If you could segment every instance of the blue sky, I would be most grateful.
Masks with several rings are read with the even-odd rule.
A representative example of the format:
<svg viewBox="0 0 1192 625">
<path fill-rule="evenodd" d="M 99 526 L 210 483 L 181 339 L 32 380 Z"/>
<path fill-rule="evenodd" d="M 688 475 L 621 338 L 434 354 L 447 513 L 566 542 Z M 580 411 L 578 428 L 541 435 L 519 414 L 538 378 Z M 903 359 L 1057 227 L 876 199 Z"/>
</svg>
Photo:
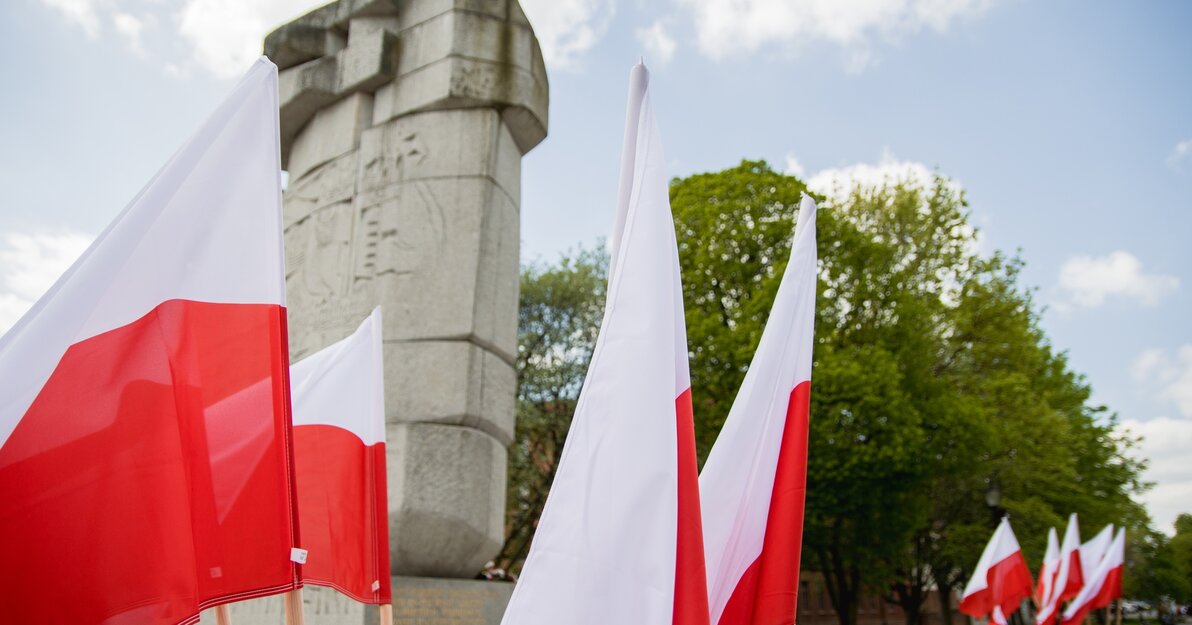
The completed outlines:
<svg viewBox="0 0 1192 625">
<path fill-rule="evenodd" d="M 1047 307 L 1044 328 L 1094 387 L 1095 399 L 1119 414 L 1129 429 L 1148 437 L 1138 453 L 1150 459 L 1157 488 L 1145 497 L 1158 526 L 1167 531 L 1177 512 L 1192 510 L 1192 468 L 1183 458 L 1192 447 L 1192 232 L 1192 6 L 1185 2 L 1101 2 L 998 0 L 525 0 L 548 60 L 551 85 L 550 136 L 523 161 L 522 260 L 550 260 L 569 247 L 592 244 L 610 230 L 629 67 L 642 54 L 651 68 L 653 97 L 673 176 L 722 169 L 744 158 L 762 158 L 815 181 L 874 181 L 885 175 L 920 176 L 935 169 L 956 179 L 967 191 L 984 250 L 1019 250 L 1027 265 L 1023 278 Z M 0 212 L 0 332 L 13 323 L 210 111 L 256 54 L 265 31 L 319 4 L 303 0 L 15 0 L 0 5 L 0 185 L 7 191 Z"/>
</svg>

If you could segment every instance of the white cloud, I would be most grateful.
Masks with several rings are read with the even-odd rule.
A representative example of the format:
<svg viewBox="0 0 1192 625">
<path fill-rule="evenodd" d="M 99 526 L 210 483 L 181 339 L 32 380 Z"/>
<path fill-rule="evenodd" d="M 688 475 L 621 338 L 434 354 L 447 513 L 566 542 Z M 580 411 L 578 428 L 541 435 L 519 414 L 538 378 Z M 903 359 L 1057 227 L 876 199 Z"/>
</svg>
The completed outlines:
<svg viewBox="0 0 1192 625">
<path fill-rule="evenodd" d="M 99 34 L 101 28 L 97 0 L 41 0 L 44 4 L 58 11 L 69 21 L 77 24 L 82 27 L 88 38 L 95 39 Z"/>
<path fill-rule="evenodd" d="M 887 184 L 907 183 L 929 189 L 934 183 L 934 172 L 925 164 L 920 162 L 899 160 L 886 149 L 877 164 L 857 163 L 841 167 L 823 169 L 811 175 L 807 182 L 809 188 L 818 193 L 838 199 L 846 197 L 857 187 L 875 187 Z M 791 157 L 788 155 L 788 172 L 797 174 L 791 167 Z"/>
<path fill-rule="evenodd" d="M 615 3 L 611 0 L 521 0 L 521 5 L 532 24 L 546 63 L 552 69 L 567 70 L 576 68 L 580 56 L 594 46 L 604 35 L 615 12 Z"/>
<path fill-rule="evenodd" d="M 309 11 L 324 3 L 317 0 L 188 0 L 177 17 L 179 33 L 191 45 L 193 62 L 222 78 L 234 78 L 240 76 L 261 53 L 264 36 L 280 25 Z"/>
<path fill-rule="evenodd" d="M 1182 416 L 1192 418 L 1192 343 L 1178 348 L 1173 356 L 1163 349 L 1149 349 L 1142 352 L 1133 364 L 1131 372 L 1133 379 L 1145 388 L 1156 390 L 1158 398 L 1172 402 L 1179 411 Z"/>
<path fill-rule="evenodd" d="M 788 0 L 677 0 L 693 12 L 699 48 L 706 56 L 717 59 L 752 53 L 766 46 L 790 48 L 816 40 L 826 41 L 841 46 L 847 52 L 847 65 L 850 70 L 860 70 L 872 60 L 871 41 L 875 36 L 889 41 L 925 28 L 944 33 L 956 19 L 979 15 L 996 0 L 807 0 L 795 2 Z"/>
<path fill-rule="evenodd" d="M 648 64 L 660 67 L 667 65 L 672 59 L 676 51 L 677 45 L 664 20 L 656 20 L 649 28 L 638 29 L 636 33 L 637 38 L 643 47 L 646 55 L 646 60 Z"/>
<path fill-rule="evenodd" d="M 1056 304 L 1061 311 L 1067 310 L 1074 306 L 1093 308 L 1101 306 L 1108 298 L 1119 297 L 1129 298 L 1146 306 L 1155 306 L 1163 297 L 1179 288 L 1179 278 L 1172 276 L 1145 273 L 1140 260 L 1129 252 L 1119 250 L 1104 256 L 1096 257 L 1081 255 L 1070 258 L 1061 265 L 1058 286 L 1062 297 Z"/>
<path fill-rule="evenodd" d="M 856 163 L 844 166 L 820 170 L 804 178 L 805 168 L 790 152 L 786 157 L 786 172 L 804 179 L 811 191 L 825 196 L 831 201 L 845 201 L 856 189 L 871 189 L 886 186 L 902 184 L 930 191 L 935 190 L 936 172 L 925 163 L 899 159 L 886 148 L 877 163 Z M 986 256 L 985 241 L 980 231 L 966 223 L 957 234 L 965 238 L 967 252 L 974 256 Z M 960 193 L 963 187 L 958 180 L 948 179 L 945 185 L 954 192 Z M 987 217 L 977 217 L 984 223 L 988 222 Z"/>
<path fill-rule="evenodd" d="M 75 233 L 46 234 L 42 233 L 7 233 L 0 236 L 0 333 L 7 331 L 78 257 L 91 242 L 92 236 Z"/>
<path fill-rule="evenodd" d="M 1176 167 L 1187 157 L 1192 153 L 1192 139 L 1178 142 L 1167 159 L 1167 164 L 1172 167 Z"/>
<path fill-rule="evenodd" d="M 797 159 L 793 153 L 787 153 L 785 158 L 786 162 L 786 173 L 793 175 L 800 178 L 803 178 L 806 172 L 805 168 Z"/>
<path fill-rule="evenodd" d="M 1172 524 L 1179 513 L 1192 512 L 1192 474 L 1187 461 L 1188 450 L 1192 448 L 1192 419 L 1181 419 L 1162 417 L 1145 421 L 1135 420 L 1123 421 L 1118 430 L 1143 437 L 1142 445 L 1134 450 L 1134 456 L 1149 461 L 1149 466 L 1144 475 L 1145 479 L 1156 483 L 1155 487 L 1144 495 L 1142 499 L 1154 521 L 1157 528 L 1169 534 L 1173 532 Z"/>
<path fill-rule="evenodd" d="M 118 12 L 113 16 L 113 23 L 116 29 L 126 40 L 131 51 L 138 56 L 145 56 L 146 52 L 144 48 L 141 36 L 147 22 L 130 14 Z"/>
</svg>

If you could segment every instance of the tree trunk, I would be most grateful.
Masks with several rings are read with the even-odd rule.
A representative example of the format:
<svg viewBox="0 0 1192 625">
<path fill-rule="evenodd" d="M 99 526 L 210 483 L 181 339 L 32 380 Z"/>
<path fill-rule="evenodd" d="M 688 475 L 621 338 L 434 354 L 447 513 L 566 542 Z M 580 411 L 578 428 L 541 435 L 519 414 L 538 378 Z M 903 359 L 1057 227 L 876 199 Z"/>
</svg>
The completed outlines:
<svg viewBox="0 0 1192 625">
<path fill-rule="evenodd" d="M 942 625 L 953 625 L 953 614 L 951 606 L 952 591 L 951 587 L 941 586 L 937 590 L 940 607 L 941 619 Z"/>
<path fill-rule="evenodd" d="M 912 575 L 909 582 L 892 585 L 893 597 L 883 597 L 883 601 L 889 602 L 899 606 L 904 613 L 905 625 L 919 625 L 923 623 L 922 610 L 926 597 L 922 587 Z"/>
<path fill-rule="evenodd" d="M 821 574 L 823 575 L 830 602 L 837 616 L 839 625 L 857 625 L 857 601 L 861 588 L 861 574 L 859 569 L 846 565 L 842 552 L 843 546 L 838 527 L 833 527 L 831 547 L 817 549 L 816 554 Z"/>
</svg>

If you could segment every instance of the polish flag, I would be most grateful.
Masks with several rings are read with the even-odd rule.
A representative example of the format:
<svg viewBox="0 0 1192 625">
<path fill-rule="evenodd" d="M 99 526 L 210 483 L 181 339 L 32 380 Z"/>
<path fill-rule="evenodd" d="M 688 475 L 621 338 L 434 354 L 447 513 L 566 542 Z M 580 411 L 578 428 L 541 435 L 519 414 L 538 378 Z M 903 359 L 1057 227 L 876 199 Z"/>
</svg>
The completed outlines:
<svg viewBox="0 0 1192 625">
<path fill-rule="evenodd" d="M 1050 599 L 1061 560 L 1057 531 L 1053 528 L 1049 528 L 1047 546 L 1043 562 L 1037 582 L 1035 596 L 1039 605 L 1045 605 Z"/>
<path fill-rule="evenodd" d="M 1058 591 L 1057 597 L 1059 601 L 1066 601 L 1076 596 L 1083 585 L 1084 580 L 1080 548 L 1080 538 L 1077 515 L 1073 512 L 1069 518 L 1068 524 L 1061 547 L 1061 554 L 1062 560 L 1060 568 L 1057 572 L 1057 578 L 1056 587 Z"/>
<path fill-rule="evenodd" d="M 817 272 L 815 203 L 805 195 L 801 203 L 791 255 L 757 351 L 700 478 L 711 624 L 725 625 L 789 625 L 795 622 L 803 523 L 807 459 L 809 405 Z"/>
<path fill-rule="evenodd" d="M 1070 515 L 1062 546 L 1059 549 L 1059 558 L 1058 565 L 1054 573 L 1054 580 L 1051 585 L 1052 589 L 1045 601 L 1041 602 L 1036 618 L 1038 625 L 1054 625 L 1060 611 L 1061 602 L 1074 597 L 1083 585 L 1081 568 L 1079 531 L 1076 513 Z"/>
<path fill-rule="evenodd" d="M 669 205 L 668 182 L 660 137 L 650 103 L 647 69 L 639 64 L 632 69 L 616 228 L 612 241 L 608 296 L 603 321 L 557 472 L 527 559 L 502 621 L 504 625 L 602 625 L 628 623 L 707 625 L 708 619 L 698 485 L 684 317 L 675 231 Z"/>
<path fill-rule="evenodd" d="M 381 311 L 378 307 L 352 335 L 291 366 L 296 478 L 303 546 L 309 552 L 302 571 L 305 583 L 330 587 L 362 603 L 391 605 L 386 474 L 384 395 L 382 359 Z"/>
<path fill-rule="evenodd" d="M 1100 532 L 1087 542 L 1080 545 L 1079 552 L 1082 580 L 1086 584 L 1092 578 L 1111 545 L 1114 534 L 1114 528 L 1112 524 L 1108 524 Z"/>
<path fill-rule="evenodd" d="M 1114 600 L 1122 596 L 1122 576 L 1124 564 L 1124 549 L 1125 537 L 1124 528 L 1119 528 L 1100 563 L 1080 592 L 1065 610 L 1061 621 L 1061 625 L 1080 625 L 1089 611 L 1106 607 Z"/>
<path fill-rule="evenodd" d="M 1017 610 L 1022 600 L 1032 595 L 1032 582 L 1030 573 L 1018 543 L 1007 519 L 1003 518 L 982 554 L 972 577 L 965 589 L 959 606 L 959 610 L 976 618 L 981 618 L 992 613 L 995 607 L 1001 609 L 1004 614 L 1010 614 Z"/>
<path fill-rule="evenodd" d="M 64 275 L 0 341 L 0 595 L 4 621 L 157 625 L 196 622 L 200 610 L 213 605 L 291 590 L 301 585 L 300 571 L 290 559 L 298 540 L 294 505 L 280 183 L 277 75 L 275 65 L 261 58 L 228 97 Z"/>
</svg>

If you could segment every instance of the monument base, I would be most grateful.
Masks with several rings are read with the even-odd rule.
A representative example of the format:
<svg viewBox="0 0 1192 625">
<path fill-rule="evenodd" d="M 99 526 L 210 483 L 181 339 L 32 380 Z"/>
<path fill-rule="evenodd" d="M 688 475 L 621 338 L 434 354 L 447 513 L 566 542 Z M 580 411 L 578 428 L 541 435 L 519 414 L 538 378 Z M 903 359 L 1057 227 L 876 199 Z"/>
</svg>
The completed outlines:
<svg viewBox="0 0 1192 625">
<path fill-rule="evenodd" d="M 499 625 L 513 588 L 512 583 L 483 581 L 395 576 L 392 580 L 394 625 Z M 378 625 L 378 610 L 376 606 L 360 604 L 328 588 L 307 585 L 303 590 L 305 622 L 309 625 Z M 230 604 L 231 625 L 285 625 L 282 596 L 273 596 Z M 201 615 L 201 624 L 216 623 L 214 610 L 206 610 Z"/>
</svg>

